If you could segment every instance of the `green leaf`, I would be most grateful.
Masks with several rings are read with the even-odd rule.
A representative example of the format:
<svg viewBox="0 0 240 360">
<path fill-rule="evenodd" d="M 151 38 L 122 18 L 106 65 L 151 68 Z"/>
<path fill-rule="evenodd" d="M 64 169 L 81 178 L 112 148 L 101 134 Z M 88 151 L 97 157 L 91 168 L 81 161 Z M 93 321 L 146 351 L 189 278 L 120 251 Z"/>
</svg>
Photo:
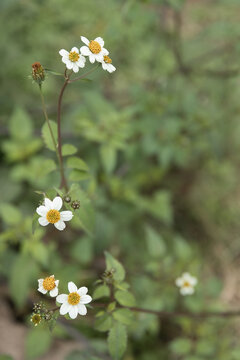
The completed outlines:
<svg viewBox="0 0 240 360">
<path fill-rule="evenodd" d="M 102 145 L 100 148 L 100 152 L 101 160 L 105 170 L 107 173 L 111 173 L 114 170 L 116 163 L 117 158 L 116 149 L 112 147 L 109 145 Z"/>
<path fill-rule="evenodd" d="M 190 340 L 186 338 L 179 338 L 171 342 L 170 347 L 172 351 L 178 355 L 185 355 L 189 354 L 192 348 L 192 344 L 191 340 Z"/>
<path fill-rule="evenodd" d="M 77 152 L 77 148 L 74 145 L 70 144 L 64 144 L 62 147 L 62 155 L 65 156 L 72 155 L 76 153 Z"/>
<path fill-rule="evenodd" d="M 52 339 L 50 332 L 45 329 L 41 328 L 35 328 L 28 332 L 25 342 L 25 347 L 26 355 L 27 359 L 35 359 L 43 355 L 47 352 L 51 345 Z"/>
<path fill-rule="evenodd" d="M 22 218 L 20 210 L 15 206 L 7 203 L 1 203 L 0 206 L 0 216 L 7 225 L 15 225 L 19 224 Z"/>
<path fill-rule="evenodd" d="M 71 249 L 71 256 L 80 263 L 83 264 L 88 264 L 93 258 L 93 244 L 90 238 L 86 236 L 85 236 L 76 240 L 73 245 Z"/>
<path fill-rule="evenodd" d="M 55 149 L 51 135 L 47 122 L 46 121 L 42 127 L 42 135 L 44 142 L 46 146 L 49 150 L 55 151 Z M 50 124 L 53 134 L 56 144 L 58 143 L 57 138 L 57 125 L 54 121 L 50 120 L 49 119 Z"/>
<path fill-rule="evenodd" d="M 118 281 L 123 281 L 125 277 L 125 270 L 121 263 L 112 256 L 111 254 L 106 251 L 103 253 L 105 254 L 106 262 L 106 267 L 107 271 L 111 271 L 113 269 L 115 270 L 114 275 L 114 279 Z"/>
<path fill-rule="evenodd" d="M 100 317 L 97 318 L 95 322 L 95 329 L 102 332 L 108 331 L 112 326 L 112 319 L 111 315 L 104 313 L 104 315 Z"/>
<path fill-rule="evenodd" d="M 166 247 L 163 239 L 160 234 L 157 233 L 152 227 L 148 226 L 146 228 L 146 240 L 149 254 L 153 257 L 160 257 L 164 255 L 166 251 Z"/>
<path fill-rule="evenodd" d="M 98 286 L 94 291 L 93 294 L 93 298 L 94 300 L 104 297 L 109 297 L 110 295 L 110 290 L 108 286 L 106 285 L 102 285 Z"/>
<path fill-rule="evenodd" d="M 118 322 L 116 322 L 113 326 L 109 332 L 108 339 L 108 346 L 110 354 L 113 358 L 113 360 L 117 360 L 121 359 L 126 349 L 127 345 L 127 334 L 125 326 Z"/>
<path fill-rule="evenodd" d="M 87 172 L 89 171 L 89 169 L 86 163 L 81 159 L 77 157 L 70 157 L 69 159 L 68 157 L 67 163 L 67 167 L 76 169 Z"/>
<path fill-rule="evenodd" d="M 33 259 L 24 255 L 19 255 L 12 267 L 10 275 L 10 281 L 9 283 L 11 296 L 15 303 L 19 308 L 23 306 L 25 302 L 32 283 L 35 282 L 37 285 L 36 280 L 38 269 L 36 264 Z"/>
<path fill-rule="evenodd" d="M 132 322 L 133 315 L 131 310 L 127 309 L 118 309 L 113 312 L 113 318 L 118 321 L 126 325 L 130 325 Z"/>
<path fill-rule="evenodd" d="M 9 129 L 12 137 L 19 140 L 26 140 L 30 138 L 32 134 L 32 122 L 30 117 L 29 116 L 22 108 L 18 107 L 14 111 L 9 121 Z"/>
<path fill-rule="evenodd" d="M 69 180 L 74 181 L 81 181 L 86 180 L 90 178 L 90 174 L 84 171 L 82 171 L 74 169 L 74 170 L 71 171 L 69 175 Z"/>
<path fill-rule="evenodd" d="M 131 307 L 136 305 L 136 301 L 135 298 L 132 293 L 131 293 L 127 291 L 123 291 L 119 290 L 115 292 L 115 298 L 118 302 L 120 305 L 127 306 Z"/>
</svg>

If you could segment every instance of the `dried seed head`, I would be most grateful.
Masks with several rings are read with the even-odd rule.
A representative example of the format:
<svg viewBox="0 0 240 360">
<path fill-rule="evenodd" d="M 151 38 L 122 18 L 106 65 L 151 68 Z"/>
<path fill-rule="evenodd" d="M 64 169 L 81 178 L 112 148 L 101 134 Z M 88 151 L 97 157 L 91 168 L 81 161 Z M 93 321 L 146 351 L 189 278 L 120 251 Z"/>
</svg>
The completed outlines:
<svg viewBox="0 0 240 360">
<path fill-rule="evenodd" d="M 71 207 L 75 210 L 80 208 L 80 201 L 76 200 L 71 203 Z"/>
<path fill-rule="evenodd" d="M 32 77 L 34 81 L 41 85 L 42 83 L 45 79 L 45 73 L 44 69 L 40 63 L 38 62 L 36 62 L 32 64 Z"/>
</svg>

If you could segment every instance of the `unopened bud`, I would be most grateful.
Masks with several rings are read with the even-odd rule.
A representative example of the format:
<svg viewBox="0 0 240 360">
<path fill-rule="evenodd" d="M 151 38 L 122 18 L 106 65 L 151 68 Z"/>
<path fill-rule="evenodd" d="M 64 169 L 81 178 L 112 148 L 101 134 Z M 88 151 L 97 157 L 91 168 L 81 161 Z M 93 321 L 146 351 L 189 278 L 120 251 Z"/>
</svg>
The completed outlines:
<svg viewBox="0 0 240 360">
<path fill-rule="evenodd" d="M 70 203 L 71 201 L 71 197 L 67 195 L 64 197 L 64 201 L 67 203 Z"/>
<path fill-rule="evenodd" d="M 32 77 L 34 81 L 41 85 L 41 84 L 45 79 L 45 73 L 44 69 L 40 63 L 38 62 L 36 62 L 32 64 Z"/>
<path fill-rule="evenodd" d="M 75 210 L 80 208 L 80 201 L 76 200 L 72 202 L 71 207 Z"/>
</svg>

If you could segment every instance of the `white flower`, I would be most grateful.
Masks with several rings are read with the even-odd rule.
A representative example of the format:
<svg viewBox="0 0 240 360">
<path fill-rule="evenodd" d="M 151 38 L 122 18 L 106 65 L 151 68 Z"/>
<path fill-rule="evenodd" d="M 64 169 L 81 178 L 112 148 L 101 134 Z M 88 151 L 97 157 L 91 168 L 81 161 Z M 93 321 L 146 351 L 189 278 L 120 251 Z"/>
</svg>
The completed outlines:
<svg viewBox="0 0 240 360">
<path fill-rule="evenodd" d="M 176 279 L 176 284 L 179 288 L 180 286 L 180 293 L 185 296 L 186 295 L 192 295 L 194 292 L 194 287 L 196 286 L 197 282 L 197 278 L 196 278 L 192 276 L 188 273 L 183 273 L 182 276 Z"/>
<path fill-rule="evenodd" d="M 38 220 L 39 224 L 43 226 L 47 226 L 50 223 L 54 224 L 54 225 L 58 230 L 62 230 L 65 229 L 66 225 L 65 225 L 64 221 L 69 221 L 73 218 L 73 213 L 70 211 L 66 211 L 58 212 L 61 208 L 63 203 L 61 197 L 56 196 L 52 201 L 47 198 L 44 199 L 44 205 L 39 206 L 36 210 L 37 213 L 41 216 Z"/>
<path fill-rule="evenodd" d="M 105 55 L 102 62 L 102 66 L 103 70 L 107 70 L 110 73 L 114 72 L 116 69 L 112 64 L 112 60 L 109 56 Z"/>
<path fill-rule="evenodd" d="M 86 59 L 82 54 L 79 54 L 79 49 L 75 47 L 73 47 L 70 52 L 67 51 L 63 49 L 60 50 L 59 53 L 62 57 L 62 62 L 66 64 L 67 69 L 72 69 L 76 74 L 79 70 L 79 68 L 84 68 Z"/>
<path fill-rule="evenodd" d="M 87 296 L 88 289 L 85 287 L 81 287 L 78 289 L 76 285 L 72 282 L 69 282 L 68 285 L 69 294 L 61 294 L 57 296 L 56 300 L 57 302 L 62 304 L 60 308 L 60 314 L 63 315 L 69 313 L 70 318 L 75 319 L 79 313 L 81 315 L 86 315 L 87 313 L 87 309 L 85 305 L 86 304 L 90 303 L 92 301 L 92 297 L 88 295 Z"/>
<path fill-rule="evenodd" d="M 98 37 L 94 40 L 89 41 L 86 37 L 81 36 L 81 38 L 82 42 L 86 44 L 88 46 L 82 46 L 80 49 L 81 53 L 85 56 L 89 56 L 89 61 L 92 63 L 96 62 L 94 61 L 102 62 L 104 58 L 104 56 L 109 54 L 108 50 L 107 50 L 103 47 L 104 45 L 104 40 L 100 37 Z"/>
<path fill-rule="evenodd" d="M 55 280 L 54 274 L 49 277 L 44 278 L 46 279 L 39 279 L 38 282 L 38 291 L 44 294 L 45 294 L 49 291 L 50 296 L 52 297 L 56 297 L 58 294 L 58 288 L 59 280 Z"/>
</svg>

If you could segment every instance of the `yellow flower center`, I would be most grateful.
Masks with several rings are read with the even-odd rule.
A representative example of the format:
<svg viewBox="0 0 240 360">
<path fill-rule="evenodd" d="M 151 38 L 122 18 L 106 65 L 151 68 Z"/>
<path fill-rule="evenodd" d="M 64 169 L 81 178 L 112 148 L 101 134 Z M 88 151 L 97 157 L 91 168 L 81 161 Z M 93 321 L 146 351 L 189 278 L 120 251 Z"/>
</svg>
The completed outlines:
<svg viewBox="0 0 240 360">
<path fill-rule="evenodd" d="M 189 282 L 187 281 L 185 281 L 183 285 L 183 287 L 190 287 L 191 286 Z"/>
<path fill-rule="evenodd" d="M 33 321 L 34 326 L 37 326 L 41 321 L 41 316 L 38 314 L 34 314 L 31 318 L 32 323 Z"/>
<path fill-rule="evenodd" d="M 71 305 L 77 305 L 79 303 L 80 299 L 80 295 L 76 292 L 73 292 L 69 294 L 68 297 L 68 303 Z"/>
<path fill-rule="evenodd" d="M 112 63 L 112 60 L 109 56 L 105 55 L 104 58 L 104 62 L 106 63 L 110 63 L 108 64 Z"/>
<path fill-rule="evenodd" d="M 69 60 L 73 62 L 77 62 L 79 60 L 80 56 L 77 52 L 73 51 L 69 53 Z"/>
<path fill-rule="evenodd" d="M 101 52 L 101 47 L 99 43 L 97 41 L 91 40 L 89 44 L 89 49 L 90 49 L 92 53 L 97 54 Z"/>
<path fill-rule="evenodd" d="M 60 212 L 54 209 L 52 209 L 48 211 L 46 215 L 46 217 L 48 221 L 48 222 L 53 224 L 58 222 L 60 219 Z"/>
<path fill-rule="evenodd" d="M 43 286 L 45 290 L 50 291 L 54 289 L 56 285 L 55 284 L 55 278 L 53 277 L 48 277 L 44 279 L 43 282 Z"/>
</svg>

